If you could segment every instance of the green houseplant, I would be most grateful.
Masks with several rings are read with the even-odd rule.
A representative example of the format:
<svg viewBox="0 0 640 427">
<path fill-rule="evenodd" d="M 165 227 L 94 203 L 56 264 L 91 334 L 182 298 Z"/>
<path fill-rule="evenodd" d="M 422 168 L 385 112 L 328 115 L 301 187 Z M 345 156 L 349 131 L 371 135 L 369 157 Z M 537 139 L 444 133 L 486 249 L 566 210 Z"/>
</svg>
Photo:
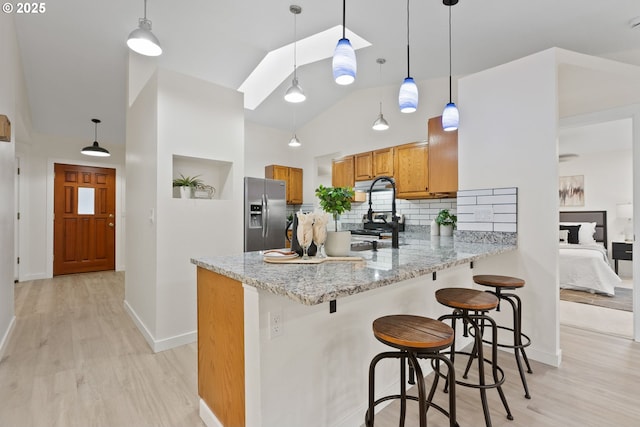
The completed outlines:
<svg viewBox="0 0 640 427">
<path fill-rule="evenodd" d="M 351 187 L 325 187 L 321 185 L 314 191 L 319 200 L 321 208 L 326 212 L 332 215 L 334 220 L 334 231 L 327 232 L 327 236 L 324 248 L 327 256 L 348 256 L 350 251 L 351 235 L 350 231 L 338 231 L 337 223 L 338 215 L 351 210 L 351 201 L 355 193 Z"/>
<path fill-rule="evenodd" d="M 173 187 L 179 187 L 180 191 L 181 198 L 191 198 L 192 190 L 198 186 L 203 185 L 203 181 L 198 177 L 201 175 L 192 176 L 194 177 L 181 175 L 180 173 L 180 177 L 173 179 Z"/>
<path fill-rule="evenodd" d="M 457 216 L 450 213 L 448 209 L 443 209 L 439 211 L 439 212 L 435 220 L 440 227 L 440 234 L 443 236 L 451 236 L 455 227 L 457 223 Z"/>
</svg>

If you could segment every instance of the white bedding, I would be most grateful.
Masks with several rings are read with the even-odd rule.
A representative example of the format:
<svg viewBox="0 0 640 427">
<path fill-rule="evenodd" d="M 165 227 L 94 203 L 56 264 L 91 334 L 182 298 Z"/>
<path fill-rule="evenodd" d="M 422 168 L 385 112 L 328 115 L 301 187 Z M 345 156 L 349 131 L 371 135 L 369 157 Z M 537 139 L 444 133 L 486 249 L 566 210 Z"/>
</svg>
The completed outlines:
<svg viewBox="0 0 640 427">
<path fill-rule="evenodd" d="M 574 289 L 606 294 L 613 296 L 615 287 L 621 283 L 621 279 L 617 276 L 609 264 L 606 250 L 601 244 L 572 244 L 560 243 L 559 258 L 560 288 L 567 289 Z"/>
</svg>

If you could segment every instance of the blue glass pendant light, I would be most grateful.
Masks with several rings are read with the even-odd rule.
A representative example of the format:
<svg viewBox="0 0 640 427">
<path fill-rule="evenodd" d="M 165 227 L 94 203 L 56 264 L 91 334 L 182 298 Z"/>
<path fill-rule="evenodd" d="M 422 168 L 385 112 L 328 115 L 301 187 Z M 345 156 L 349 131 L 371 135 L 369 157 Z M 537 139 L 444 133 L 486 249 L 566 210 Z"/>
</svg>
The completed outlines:
<svg viewBox="0 0 640 427">
<path fill-rule="evenodd" d="M 350 42 L 346 37 L 345 32 L 346 0 L 343 0 L 343 33 L 342 37 L 338 42 L 335 49 L 332 62 L 333 76 L 336 83 L 340 85 L 347 85 L 352 84 L 355 80 L 357 69 L 357 65 L 355 52 Z"/>
<path fill-rule="evenodd" d="M 443 4 L 449 7 L 449 103 L 446 104 L 442 116 L 442 126 L 444 131 L 454 131 L 458 129 L 459 121 L 459 112 L 457 106 L 452 101 L 452 91 L 451 62 L 452 64 L 451 55 L 451 7 L 459 2 L 457 0 L 443 0 Z"/>
<path fill-rule="evenodd" d="M 399 105 L 401 113 L 412 113 L 416 111 L 418 106 L 418 89 L 414 79 L 410 75 L 410 59 L 409 28 L 409 0 L 407 0 L 407 76 L 401 86 L 399 93 Z"/>
</svg>

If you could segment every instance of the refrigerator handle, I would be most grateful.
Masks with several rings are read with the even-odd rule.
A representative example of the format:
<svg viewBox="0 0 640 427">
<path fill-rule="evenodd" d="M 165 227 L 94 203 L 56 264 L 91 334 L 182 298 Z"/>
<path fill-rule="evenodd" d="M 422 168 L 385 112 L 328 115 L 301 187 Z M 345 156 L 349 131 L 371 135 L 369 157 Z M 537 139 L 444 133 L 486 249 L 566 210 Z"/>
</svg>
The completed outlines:
<svg viewBox="0 0 640 427">
<path fill-rule="evenodd" d="M 262 237 L 265 238 L 268 234 L 269 214 L 268 197 L 265 193 L 262 196 L 262 214 L 263 218 Z"/>
</svg>

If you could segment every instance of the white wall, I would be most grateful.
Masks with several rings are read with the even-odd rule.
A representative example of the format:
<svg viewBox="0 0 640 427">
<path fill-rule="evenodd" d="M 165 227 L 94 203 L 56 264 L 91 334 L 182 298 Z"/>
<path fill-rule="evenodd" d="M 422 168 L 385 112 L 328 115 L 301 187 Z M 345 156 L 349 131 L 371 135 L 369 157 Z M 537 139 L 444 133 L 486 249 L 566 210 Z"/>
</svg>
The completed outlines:
<svg viewBox="0 0 640 427">
<path fill-rule="evenodd" d="M 558 163 L 559 176 L 583 175 L 585 186 L 585 205 L 579 208 L 561 207 L 560 210 L 607 210 L 608 248 L 612 248 L 611 241 L 624 241 L 624 229 L 627 220 L 618 218 L 616 207 L 618 203 L 631 201 L 633 196 L 633 183 L 632 179 L 633 167 L 632 150 L 623 150 L 581 154 L 578 158 L 565 162 Z M 628 262 L 619 262 L 619 272 L 621 276 L 630 277 L 632 264 Z"/>
<path fill-rule="evenodd" d="M 11 127 L 13 135 L 10 142 L 0 141 L 0 201 L 0 251 L 2 255 L 0 259 L 0 358 L 15 321 L 14 310 L 14 264 L 15 260 L 14 247 L 14 220 L 15 216 L 14 195 L 15 160 L 15 127 Z M 2 78 L 0 78 L 0 114 L 7 115 L 12 122 L 16 122 L 17 99 L 20 95 L 15 88 L 21 87 L 22 77 L 13 17 L 3 13 L 0 17 L 0 56 L 3 60 L 0 66 Z"/>
<path fill-rule="evenodd" d="M 476 263 L 475 274 L 501 274 L 522 277 L 528 285 L 519 292 L 524 302 L 523 328 L 533 340 L 528 354 L 531 358 L 555 365 L 560 362 L 558 315 L 557 207 L 558 203 L 557 160 L 556 138 L 558 115 L 556 50 L 549 50 L 463 78 L 459 82 L 460 97 L 459 106 L 461 116 L 459 132 L 459 186 L 461 190 L 513 186 L 518 188 L 518 251 L 490 258 Z"/>
<path fill-rule="evenodd" d="M 304 162 L 300 155 L 300 150 L 295 148 L 289 147 L 288 143 L 292 136 L 291 133 L 266 127 L 250 122 L 245 122 L 245 169 L 244 176 L 263 178 L 265 166 L 273 164 L 294 167 L 304 167 Z M 303 183 L 306 176 L 309 171 L 305 170 L 303 173 Z"/>
<path fill-rule="evenodd" d="M 127 216 L 128 224 L 127 247 L 126 306 L 155 352 L 196 340 L 196 267 L 189 262 L 192 257 L 242 252 L 242 227 L 244 158 L 244 118 L 243 99 L 241 93 L 191 77 L 162 69 L 157 71 L 138 95 L 127 116 Z M 204 200 L 173 198 L 173 155 L 182 156 L 181 165 L 189 157 L 232 164 L 224 189 L 218 188 L 216 195 L 223 194 L 222 199 Z M 204 167 L 207 161 L 197 161 L 194 168 Z"/>
</svg>

